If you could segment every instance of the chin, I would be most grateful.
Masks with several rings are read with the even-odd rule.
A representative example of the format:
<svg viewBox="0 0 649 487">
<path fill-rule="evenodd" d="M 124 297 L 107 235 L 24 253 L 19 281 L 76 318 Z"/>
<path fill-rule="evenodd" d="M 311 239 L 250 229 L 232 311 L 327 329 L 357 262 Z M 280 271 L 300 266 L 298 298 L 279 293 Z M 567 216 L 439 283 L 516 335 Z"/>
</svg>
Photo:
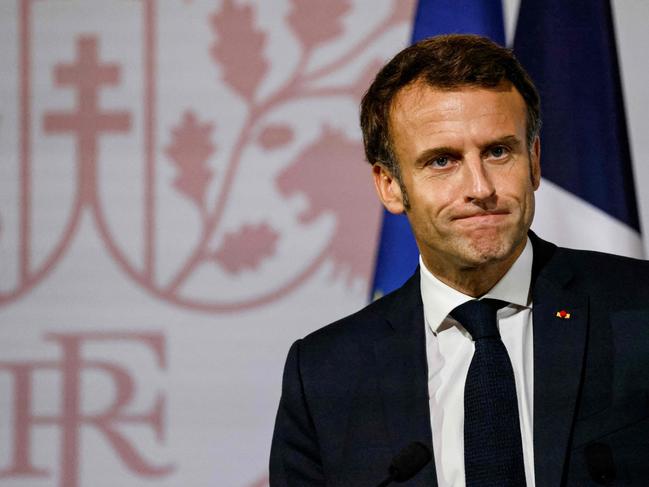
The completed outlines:
<svg viewBox="0 0 649 487">
<path fill-rule="evenodd" d="M 491 237 L 485 237 L 472 240 L 465 245 L 467 261 L 471 261 L 474 266 L 479 266 L 494 262 L 499 262 L 504 261 L 511 257 L 516 252 L 520 240 L 512 238 L 504 238 L 501 236 Z"/>
</svg>

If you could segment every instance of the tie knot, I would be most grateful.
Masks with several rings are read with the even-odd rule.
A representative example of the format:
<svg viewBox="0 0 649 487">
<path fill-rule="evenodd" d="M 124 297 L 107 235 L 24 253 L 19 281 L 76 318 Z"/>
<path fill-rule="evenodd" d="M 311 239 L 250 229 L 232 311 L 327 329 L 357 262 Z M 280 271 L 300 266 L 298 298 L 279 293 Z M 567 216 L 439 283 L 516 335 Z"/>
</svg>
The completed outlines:
<svg viewBox="0 0 649 487">
<path fill-rule="evenodd" d="M 465 329 L 470 333 L 474 341 L 484 338 L 491 337 L 500 337 L 497 325 L 497 310 L 506 306 L 509 304 L 501 300 L 491 299 L 483 299 L 481 300 L 471 300 L 455 308 L 450 314 L 455 319 L 462 324 Z"/>
</svg>

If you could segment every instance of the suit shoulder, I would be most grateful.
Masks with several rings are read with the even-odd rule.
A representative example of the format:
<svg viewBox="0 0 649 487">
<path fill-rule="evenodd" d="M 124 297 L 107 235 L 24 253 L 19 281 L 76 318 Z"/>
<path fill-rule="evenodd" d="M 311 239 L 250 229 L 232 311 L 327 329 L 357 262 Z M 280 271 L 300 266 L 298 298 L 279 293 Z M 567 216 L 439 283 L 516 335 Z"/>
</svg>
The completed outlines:
<svg viewBox="0 0 649 487">
<path fill-rule="evenodd" d="M 577 264 L 582 268 L 588 270 L 607 269 L 617 269 L 629 272 L 638 272 L 640 273 L 649 271 L 649 261 L 641 259 L 601 252 L 588 250 L 583 250 L 557 247 L 557 257 L 565 259 Z"/>
<path fill-rule="evenodd" d="M 345 341 L 352 339 L 368 339 L 375 335 L 386 323 L 388 311 L 394 306 L 399 297 L 399 289 L 367 305 L 361 309 L 353 313 L 327 325 L 311 333 L 302 339 L 304 345 L 315 343 Z"/>
<path fill-rule="evenodd" d="M 309 351 L 314 356 L 329 356 L 333 354 L 355 353 L 361 350 L 365 351 L 376 341 L 395 333 L 395 326 L 409 326 L 403 324 L 415 322 L 421 308 L 421 296 L 419 278 L 419 269 L 417 269 L 411 278 L 400 288 L 369 304 L 357 312 L 342 318 L 308 335 L 302 339 L 300 345 L 302 350 Z"/>
<path fill-rule="evenodd" d="M 649 261 L 617 255 L 594 251 L 558 248 L 556 258 L 574 270 L 582 282 L 587 283 L 589 287 L 601 290 L 614 290 L 632 293 L 649 294 Z"/>
</svg>

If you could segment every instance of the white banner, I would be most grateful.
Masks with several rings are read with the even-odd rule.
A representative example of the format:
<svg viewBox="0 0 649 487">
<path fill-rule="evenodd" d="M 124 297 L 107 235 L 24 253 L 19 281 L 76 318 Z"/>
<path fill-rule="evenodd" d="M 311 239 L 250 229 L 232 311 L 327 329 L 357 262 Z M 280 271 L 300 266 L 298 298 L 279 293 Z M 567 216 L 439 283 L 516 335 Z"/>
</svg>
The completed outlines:
<svg viewBox="0 0 649 487">
<path fill-rule="evenodd" d="M 365 304 L 380 216 L 363 153 L 357 115 L 359 99 L 379 65 L 408 42 L 413 2 L 327 0 L 220 1 L 176 0 L 17 0 L 0 2 L 1 59 L 0 122 L 0 485 L 16 487 L 142 486 L 262 486 L 267 484 L 267 462 L 284 358 L 291 341 Z"/>
</svg>

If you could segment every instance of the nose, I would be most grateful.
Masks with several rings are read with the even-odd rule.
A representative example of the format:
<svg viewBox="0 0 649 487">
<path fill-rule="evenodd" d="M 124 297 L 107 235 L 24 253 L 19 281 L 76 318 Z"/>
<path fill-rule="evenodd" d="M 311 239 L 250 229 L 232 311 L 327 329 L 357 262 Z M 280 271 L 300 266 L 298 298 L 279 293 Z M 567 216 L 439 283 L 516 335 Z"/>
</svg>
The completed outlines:
<svg viewBox="0 0 649 487">
<path fill-rule="evenodd" d="M 465 198 L 467 202 L 483 201 L 493 197 L 495 194 L 495 188 L 490 175 L 481 157 L 467 157 L 465 164 Z"/>
</svg>

